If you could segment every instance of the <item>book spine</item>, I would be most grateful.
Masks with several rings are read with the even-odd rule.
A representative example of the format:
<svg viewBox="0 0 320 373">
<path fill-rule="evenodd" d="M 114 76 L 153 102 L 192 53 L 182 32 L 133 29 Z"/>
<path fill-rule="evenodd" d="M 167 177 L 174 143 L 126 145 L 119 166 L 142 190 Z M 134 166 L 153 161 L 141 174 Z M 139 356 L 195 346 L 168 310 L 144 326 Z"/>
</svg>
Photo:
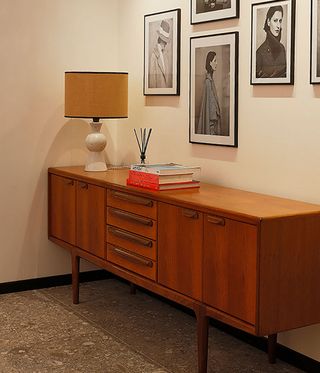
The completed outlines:
<svg viewBox="0 0 320 373">
<path fill-rule="evenodd" d="M 144 181 L 156 184 L 159 184 L 159 175 L 154 174 L 150 173 L 141 172 L 133 170 L 129 170 L 129 179 L 139 182 L 140 181 Z"/>
<path fill-rule="evenodd" d="M 153 190 L 159 190 L 159 185 L 157 184 L 151 183 L 147 181 L 140 181 L 128 178 L 127 180 L 127 184 L 129 185 L 138 186 L 136 187 L 141 187 Z"/>
</svg>

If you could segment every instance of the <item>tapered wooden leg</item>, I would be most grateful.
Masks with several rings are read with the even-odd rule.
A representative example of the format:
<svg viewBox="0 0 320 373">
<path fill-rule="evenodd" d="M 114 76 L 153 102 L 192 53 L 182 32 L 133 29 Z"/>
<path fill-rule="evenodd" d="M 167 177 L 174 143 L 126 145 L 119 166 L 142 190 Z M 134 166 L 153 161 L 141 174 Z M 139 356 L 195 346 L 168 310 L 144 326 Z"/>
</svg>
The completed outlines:
<svg viewBox="0 0 320 373">
<path fill-rule="evenodd" d="M 135 295 L 136 293 L 136 288 L 135 284 L 131 283 L 130 284 L 130 294 Z"/>
<path fill-rule="evenodd" d="M 277 334 L 270 334 L 272 335 L 268 335 L 268 357 L 269 363 L 274 364 L 276 361 L 276 352 L 277 338 Z"/>
<path fill-rule="evenodd" d="M 203 305 L 197 304 L 194 309 L 196 315 L 197 323 L 197 333 L 198 355 L 198 373 L 207 373 L 207 367 L 208 345 L 208 323 L 209 319 L 206 315 L 205 311 L 205 307 Z"/>
<path fill-rule="evenodd" d="M 79 302 L 79 271 L 80 257 L 75 255 L 76 254 L 72 254 L 72 288 L 73 304 L 78 304 Z"/>
</svg>

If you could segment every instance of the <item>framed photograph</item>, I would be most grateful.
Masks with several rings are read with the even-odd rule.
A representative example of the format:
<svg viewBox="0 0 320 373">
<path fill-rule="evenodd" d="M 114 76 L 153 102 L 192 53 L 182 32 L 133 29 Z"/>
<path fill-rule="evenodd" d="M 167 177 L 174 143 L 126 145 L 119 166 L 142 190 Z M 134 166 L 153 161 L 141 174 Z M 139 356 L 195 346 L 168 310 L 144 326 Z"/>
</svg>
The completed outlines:
<svg viewBox="0 0 320 373">
<path fill-rule="evenodd" d="M 252 85 L 263 84 L 294 84 L 294 57 L 295 35 L 295 0 L 277 0 L 260 3 L 252 4 L 251 23 L 251 73 L 250 82 Z"/>
<path fill-rule="evenodd" d="M 144 16 L 144 95 L 180 95 L 180 29 L 181 9 L 175 9 L 173 10 L 151 14 Z"/>
<path fill-rule="evenodd" d="M 238 138 L 237 134 L 238 120 L 238 47 L 239 39 L 238 32 L 226 33 L 194 37 L 190 38 L 190 101 L 189 106 L 190 110 L 189 117 L 189 142 L 194 143 L 229 146 L 234 147 L 238 147 Z"/>
<path fill-rule="evenodd" d="M 239 18 L 239 0 L 191 0 L 191 24 L 215 21 L 220 20 L 231 18 Z"/>
<path fill-rule="evenodd" d="M 310 64 L 310 84 L 320 84 L 320 37 L 319 39 L 320 33 L 320 0 L 312 0 L 311 7 L 311 46 L 310 51 L 311 49 Z"/>
</svg>

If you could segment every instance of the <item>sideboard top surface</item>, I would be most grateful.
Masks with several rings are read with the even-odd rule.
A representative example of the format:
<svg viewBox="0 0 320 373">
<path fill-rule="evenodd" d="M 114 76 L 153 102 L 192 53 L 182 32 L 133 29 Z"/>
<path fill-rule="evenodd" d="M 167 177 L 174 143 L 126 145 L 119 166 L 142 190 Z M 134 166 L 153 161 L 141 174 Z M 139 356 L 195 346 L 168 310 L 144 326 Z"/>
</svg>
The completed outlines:
<svg viewBox="0 0 320 373">
<path fill-rule="evenodd" d="M 242 215 L 257 220 L 290 216 L 314 214 L 320 214 L 320 205 L 314 204 L 246 191 L 214 185 L 213 184 L 201 183 L 199 189 L 162 191 L 159 192 L 127 185 L 128 169 L 109 170 L 102 172 L 90 172 L 84 171 L 84 166 L 70 166 L 68 167 L 53 167 L 49 168 L 49 172 L 57 175 L 78 179 L 102 186 L 107 187 L 125 188 L 128 191 L 146 195 L 156 200 L 168 202 L 176 202 L 205 209 L 213 210 L 218 213 L 221 212 Z"/>
</svg>

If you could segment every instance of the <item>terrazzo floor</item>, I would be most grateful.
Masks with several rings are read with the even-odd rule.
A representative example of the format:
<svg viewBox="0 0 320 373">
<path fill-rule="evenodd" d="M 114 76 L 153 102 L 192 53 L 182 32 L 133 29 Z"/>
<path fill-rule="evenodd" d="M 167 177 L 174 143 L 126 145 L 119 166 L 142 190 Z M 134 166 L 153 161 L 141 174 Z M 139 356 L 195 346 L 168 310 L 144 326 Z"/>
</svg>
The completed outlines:
<svg viewBox="0 0 320 373">
<path fill-rule="evenodd" d="M 138 290 L 135 296 L 130 294 L 128 284 L 113 278 L 104 280 L 80 284 L 80 305 L 73 305 L 71 299 L 71 286 L 62 286 L 45 289 L 0 295 L 0 373 L 35 373 L 58 372 L 111 373 L 197 373 L 195 318 L 169 304 Z M 265 353 L 215 328 L 210 327 L 209 338 L 208 373 L 218 372 L 229 373 L 247 372 L 272 373 L 292 373 L 301 371 L 279 360 L 275 365 L 268 364 Z"/>
</svg>

